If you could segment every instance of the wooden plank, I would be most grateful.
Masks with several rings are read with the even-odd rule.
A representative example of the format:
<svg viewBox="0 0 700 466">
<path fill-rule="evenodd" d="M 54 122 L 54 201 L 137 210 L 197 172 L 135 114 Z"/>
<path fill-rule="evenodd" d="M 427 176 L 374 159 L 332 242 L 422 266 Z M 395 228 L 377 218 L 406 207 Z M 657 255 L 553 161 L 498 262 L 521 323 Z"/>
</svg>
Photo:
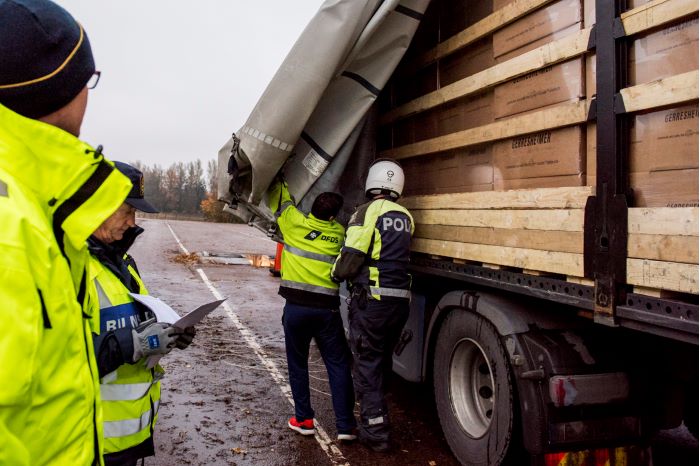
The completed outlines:
<svg viewBox="0 0 700 466">
<path fill-rule="evenodd" d="M 633 258 L 638 258 L 672 262 L 676 262 L 692 264 L 698 264 L 698 238 L 694 236 L 643 235 L 635 234 L 630 234 L 628 241 L 628 257 Z"/>
<path fill-rule="evenodd" d="M 697 70 L 623 89 L 620 92 L 624 103 L 625 111 L 629 113 L 645 110 L 667 105 L 674 105 L 698 99 L 698 81 L 699 77 L 698 70 Z"/>
<path fill-rule="evenodd" d="M 586 121 L 588 112 L 589 101 L 584 100 L 565 104 L 486 125 L 426 140 L 380 152 L 380 157 L 402 159 L 456 149 L 540 131 L 579 124 Z"/>
<path fill-rule="evenodd" d="M 537 270 L 559 274 L 577 276 L 583 276 L 583 255 L 569 253 L 515 248 L 465 243 L 414 238 L 411 247 L 413 251 L 431 254 L 436 254 L 473 261 L 477 261 L 526 269 Z"/>
<path fill-rule="evenodd" d="M 649 288 L 634 286 L 633 289 L 633 293 L 657 298 L 668 299 L 682 300 L 687 294 L 680 293 L 672 291 Z"/>
<path fill-rule="evenodd" d="M 593 280 L 587 278 L 579 277 L 567 276 L 565 281 L 570 282 L 576 284 L 587 286 L 591 286 L 591 288 L 595 284 Z"/>
<path fill-rule="evenodd" d="M 510 247 L 554 251 L 576 253 L 583 254 L 583 232 L 574 232 L 534 230 L 521 230 L 440 225 L 417 224 L 413 238 L 420 238 L 458 242 L 467 242 L 477 244 L 498 245 Z"/>
<path fill-rule="evenodd" d="M 697 237 L 699 228 L 698 215 L 698 207 L 669 208 L 663 207 L 661 208 L 630 208 L 628 212 L 628 234 L 667 235 L 692 236 Z"/>
<path fill-rule="evenodd" d="M 655 288 L 686 293 L 698 294 L 698 264 L 685 264 L 639 259 L 633 259 L 627 258 L 627 282 L 630 284 L 650 288 Z"/>
<path fill-rule="evenodd" d="M 462 48 L 473 43 L 524 16 L 554 1 L 555 0 L 515 0 L 502 8 L 466 29 L 461 31 L 439 44 L 434 48 L 425 53 L 410 65 L 410 69 L 414 70 L 429 65 L 437 60 L 457 51 Z"/>
<path fill-rule="evenodd" d="M 388 112 L 380 117 L 380 125 L 388 124 L 400 118 L 405 117 L 484 90 L 511 79 L 584 54 L 587 50 L 591 27 L 549 43 L 497 65 L 415 99 Z"/>
<path fill-rule="evenodd" d="M 511 229 L 583 232 L 584 211 L 580 209 L 571 209 L 563 210 L 556 209 L 552 210 L 457 210 L 417 210 L 412 212 L 415 224 L 446 225 Z"/>
<path fill-rule="evenodd" d="M 549 208 L 558 209 L 565 209 L 569 208 L 578 209 L 584 208 L 588 197 L 595 194 L 595 188 L 588 186 L 578 187 L 548 188 L 502 191 L 473 192 L 412 196 L 399 199 L 400 204 L 409 209 L 545 209 Z"/>
<path fill-rule="evenodd" d="M 698 4 L 697 0 L 655 0 L 642 6 L 621 14 L 621 19 L 626 35 L 629 36 L 655 28 L 693 14 L 698 12 Z"/>
</svg>

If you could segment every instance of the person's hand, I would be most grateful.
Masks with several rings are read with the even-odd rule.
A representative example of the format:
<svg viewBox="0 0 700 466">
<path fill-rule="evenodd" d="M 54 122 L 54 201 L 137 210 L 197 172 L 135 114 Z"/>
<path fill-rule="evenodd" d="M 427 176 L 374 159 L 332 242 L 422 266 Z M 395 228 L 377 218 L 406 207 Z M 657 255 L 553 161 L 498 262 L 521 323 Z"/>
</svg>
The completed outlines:
<svg viewBox="0 0 700 466">
<path fill-rule="evenodd" d="M 175 345 L 178 349 L 184 349 L 188 347 L 193 340 L 196 334 L 195 328 L 193 325 L 182 330 L 178 329 L 181 333 L 178 333 Z"/>
<path fill-rule="evenodd" d="M 134 361 L 153 355 L 164 355 L 171 351 L 175 345 L 178 337 L 179 331 L 169 323 L 161 322 L 147 322 L 137 328 L 132 330 L 132 334 L 134 345 Z"/>
</svg>

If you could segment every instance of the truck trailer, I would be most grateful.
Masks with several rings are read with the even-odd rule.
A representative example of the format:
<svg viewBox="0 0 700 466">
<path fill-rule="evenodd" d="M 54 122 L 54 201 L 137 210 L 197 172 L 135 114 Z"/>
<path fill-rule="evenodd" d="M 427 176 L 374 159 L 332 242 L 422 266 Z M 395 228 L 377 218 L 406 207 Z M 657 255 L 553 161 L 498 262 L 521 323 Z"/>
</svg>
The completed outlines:
<svg viewBox="0 0 700 466">
<path fill-rule="evenodd" d="M 394 354 L 394 371 L 409 381 L 431 383 L 443 433 L 455 457 L 464 465 L 535 464 L 650 464 L 646 445 L 656 431 L 684 424 L 697 439 L 698 407 L 698 3 L 694 0 L 443 0 L 363 1 L 326 1 L 295 45 L 249 119 L 219 152 L 220 192 L 231 213 L 277 237 L 272 214 L 265 208 L 264 191 L 280 170 L 303 208 L 321 191 L 335 190 L 346 196 L 347 214 L 362 201 L 367 164 L 380 157 L 401 162 L 406 178 L 402 202 L 416 220 L 411 259 L 412 281 L 411 315 Z"/>
</svg>

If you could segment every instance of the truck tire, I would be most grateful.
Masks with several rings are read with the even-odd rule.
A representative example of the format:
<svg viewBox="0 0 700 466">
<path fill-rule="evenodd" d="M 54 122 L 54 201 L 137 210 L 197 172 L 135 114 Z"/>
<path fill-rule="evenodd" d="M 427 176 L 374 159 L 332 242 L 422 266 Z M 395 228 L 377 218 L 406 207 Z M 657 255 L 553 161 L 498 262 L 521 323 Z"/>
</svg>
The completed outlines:
<svg viewBox="0 0 700 466">
<path fill-rule="evenodd" d="M 517 404 L 515 388 L 506 352 L 494 327 L 487 321 L 474 313 L 458 309 L 451 312 L 441 325 L 435 348 L 433 376 L 436 406 L 444 435 L 455 457 L 464 465 L 498 465 L 507 464 L 520 448 L 520 442 L 517 434 Z"/>
</svg>

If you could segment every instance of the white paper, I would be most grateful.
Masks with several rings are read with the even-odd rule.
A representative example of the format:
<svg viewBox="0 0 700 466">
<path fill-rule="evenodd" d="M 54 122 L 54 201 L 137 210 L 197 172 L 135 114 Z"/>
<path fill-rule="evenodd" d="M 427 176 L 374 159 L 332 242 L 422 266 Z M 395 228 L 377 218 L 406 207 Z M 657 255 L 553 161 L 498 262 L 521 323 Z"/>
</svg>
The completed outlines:
<svg viewBox="0 0 700 466">
<path fill-rule="evenodd" d="M 164 302 L 159 299 L 152 296 L 133 293 L 129 293 L 133 298 L 147 307 L 147 308 L 154 313 L 157 322 L 165 322 L 173 324 L 180 319 L 180 316 L 169 306 Z"/>
<path fill-rule="evenodd" d="M 129 293 L 133 298 L 144 305 L 155 314 L 157 322 L 167 322 L 178 328 L 183 329 L 197 324 L 207 315 L 219 306 L 225 299 L 210 302 L 200 306 L 182 317 L 181 317 L 168 305 L 159 299 L 148 295 Z M 156 365 L 163 355 L 152 355 L 147 358 L 146 363 L 146 367 L 150 369 Z"/>
</svg>

